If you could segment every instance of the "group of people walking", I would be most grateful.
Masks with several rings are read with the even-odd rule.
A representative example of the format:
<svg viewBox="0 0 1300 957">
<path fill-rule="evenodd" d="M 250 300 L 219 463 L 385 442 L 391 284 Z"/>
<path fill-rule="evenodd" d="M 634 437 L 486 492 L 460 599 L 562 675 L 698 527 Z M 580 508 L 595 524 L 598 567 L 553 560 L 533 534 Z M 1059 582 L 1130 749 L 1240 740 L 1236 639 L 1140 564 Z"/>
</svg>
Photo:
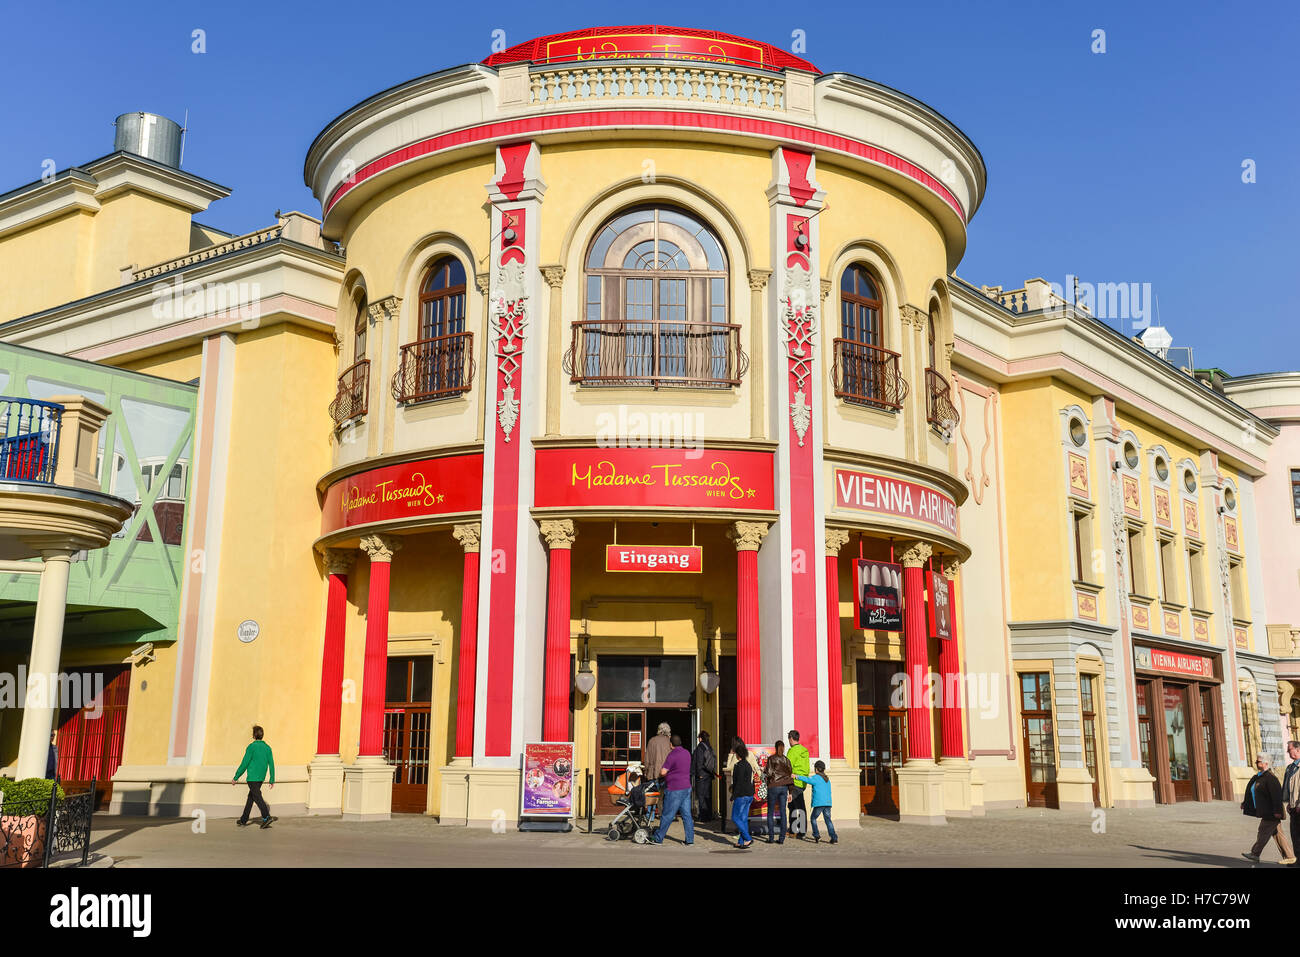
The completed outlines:
<svg viewBox="0 0 1300 957">
<path fill-rule="evenodd" d="M 661 821 L 653 837 L 654 844 L 661 844 L 670 825 L 678 816 L 682 818 L 686 845 L 694 843 L 693 795 L 701 823 L 713 819 L 712 788 L 714 780 L 725 776 L 731 792 L 731 819 L 738 831 L 737 848 L 746 849 L 754 844 L 749 825 L 751 807 L 756 800 L 766 803 L 766 843 L 784 844 L 788 832 L 802 840 L 810 821 L 814 843 L 820 841 L 819 816 L 824 820 L 831 845 L 839 842 L 831 817 L 831 786 L 822 760 L 810 767 L 810 753 L 800 742 L 799 730 L 788 731 L 789 751 L 779 739 L 773 746 L 773 753 L 761 763 L 740 737 L 734 738 L 723 773 L 719 774 L 717 760 L 706 731 L 700 732 L 694 752 L 686 752 L 678 735 L 672 735 L 668 724 L 661 724 L 645 750 L 646 780 L 664 779 L 664 793 Z M 808 816 L 807 798 L 811 794 L 812 816 Z"/>
<path fill-rule="evenodd" d="M 1259 819 L 1256 840 L 1250 851 L 1241 855 L 1253 863 L 1259 863 L 1262 853 L 1270 840 L 1276 841 L 1284 866 L 1297 867 L 1295 848 L 1300 845 L 1300 741 L 1292 740 L 1287 745 L 1288 764 L 1281 780 L 1270 770 L 1271 756 L 1262 752 L 1256 756 L 1257 773 L 1248 783 L 1241 807 L 1245 814 Z M 1290 841 L 1282 827 L 1284 818 L 1289 816 Z"/>
</svg>

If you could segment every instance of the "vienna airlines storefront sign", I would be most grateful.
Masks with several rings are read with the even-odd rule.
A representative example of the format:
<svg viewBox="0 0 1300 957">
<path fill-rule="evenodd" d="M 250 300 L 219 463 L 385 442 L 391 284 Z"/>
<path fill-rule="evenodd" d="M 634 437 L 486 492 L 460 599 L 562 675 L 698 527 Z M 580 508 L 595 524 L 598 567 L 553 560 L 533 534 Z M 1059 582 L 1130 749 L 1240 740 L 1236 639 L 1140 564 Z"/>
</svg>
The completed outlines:
<svg viewBox="0 0 1300 957">
<path fill-rule="evenodd" d="M 1139 669 L 1169 674 L 1211 679 L 1215 679 L 1214 659 L 1209 656 L 1179 651 L 1172 651 L 1139 645 L 1134 648 L 1136 665 Z"/>
<path fill-rule="evenodd" d="M 536 455 L 535 507 L 639 508 L 651 507 L 738 510 L 774 510 L 774 458 L 771 452 L 738 450 L 560 448 L 539 450 Z"/>
<path fill-rule="evenodd" d="M 322 514 L 322 535 L 346 528 L 378 522 L 478 511 L 482 506 L 483 454 L 474 454 L 428 459 L 371 469 L 336 481 L 326 490 Z"/>
<path fill-rule="evenodd" d="M 902 517 L 937 527 L 955 536 L 957 508 L 955 500 L 945 493 L 917 483 L 861 470 L 837 467 L 834 472 L 836 508 Z"/>
</svg>

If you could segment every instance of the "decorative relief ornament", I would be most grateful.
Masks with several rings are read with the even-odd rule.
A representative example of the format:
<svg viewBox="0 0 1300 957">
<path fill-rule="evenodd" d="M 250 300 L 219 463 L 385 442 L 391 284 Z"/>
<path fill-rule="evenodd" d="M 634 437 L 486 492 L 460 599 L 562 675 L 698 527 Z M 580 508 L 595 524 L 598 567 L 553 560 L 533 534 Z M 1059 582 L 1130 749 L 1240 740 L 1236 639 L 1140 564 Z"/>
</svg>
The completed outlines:
<svg viewBox="0 0 1300 957">
<path fill-rule="evenodd" d="M 554 288 L 559 287 L 562 283 L 565 273 L 565 267 L 561 265 L 551 265 L 549 266 L 543 266 L 541 270 L 544 278 L 550 288 Z"/>
<path fill-rule="evenodd" d="M 570 549 L 576 538 L 576 529 L 573 521 L 569 519 L 562 519 L 558 520 L 544 520 L 540 522 L 541 533 L 549 549 Z"/>
<path fill-rule="evenodd" d="M 1127 525 L 1124 515 L 1122 481 L 1120 474 L 1112 470 L 1110 486 L 1110 503 L 1113 543 L 1116 560 L 1118 597 L 1121 609 L 1127 606 L 1129 595 L 1127 588 L 1129 578 L 1126 566 L 1128 554 L 1127 539 Z"/>
<path fill-rule="evenodd" d="M 504 382 L 500 398 L 496 404 L 498 418 L 506 442 L 510 441 L 511 434 L 517 421 L 520 407 L 513 384 L 513 378 L 521 366 L 527 320 L 525 270 L 522 262 L 512 260 L 501 265 L 497 277 L 497 283 L 491 293 L 492 305 L 489 320 L 497 342 L 496 352 L 499 372 Z"/>
<path fill-rule="evenodd" d="M 732 523 L 727 532 L 727 537 L 734 542 L 737 551 L 757 551 L 760 546 L 770 527 L 768 523 L 762 522 L 749 522 L 741 521 Z"/>
<path fill-rule="evenodd" d="M 952 581 L 956 578 L 960 569 L 960 562 L 956 560 L 950 560 L 943 565 L 942 571 L 947 580 Z"/>
<path fill-rule="evenodd" d="M 748 280 L 751 291 L 761 291 L 766 287 L 771 275 L 771 271 L 763 269 L 750 269 L 748 272 Z"/>
<path fill-rule="evenodd" d="M 1230 563 L 1228 557 L 1225 533 L 1222 519 L 1216 522 L 1216 536 L 1217 542 L 1220 579 L 1224 603 L 1225 615 L 1228 621 L 1228 630 L 1231 631 L 1231 622 L 1234 616 L 1234 610 L 1232 604 L 1232 596 Z"/>
<path fill-rule="evenodd" d="M 396 317 L 402 301 L 401 297 L 394 296 L 389 297 L 370 303 L 367 308 L 368 318 L 371 324 L 377 323 L 383 319 Z"/>
<path fill-rule="evenodd" d="M 813 343 L 816 333 L 816 310 L 812 287 L 812 273 L 797 262 L 785 268 L 784 287 L 785 312 L 782 331 L 790 364 L 790 373 L 794 376 L 795 392 L 791 402 L 791 422 L 798 438 L 799 445 L 803 447 L 806 433 L 811 422 L 811 409 L 805 387 L 811 371 L 814 352 Z"/>
<path fill-rule="evenodd" d="M 825 548 L 827 556 L 838 556 L 840 550 L 850 540 L 850 534 L 848 530 L 827 527 L 825 530 Z"/>
<path fill-rule="evenodd" d="M 933 547 L 927 543 L 919 541 L 915 541 L 908 544 L 901 557 L 901 562 L 905 568 L 914 567 L 923 567 L 933 554 Z"/>
<path fill-rule="evenodd" d="M 326 548 L 324 554 L 324 563 L 327 573 L 331 575 L 343 575 L 348 573 L 354 564 L 356 555 L 354 549 L 332 548 Z"/>
<path fill-rule="evenodd" d="M 362 537 L 360 541 L 360 548 L 366 552 L 372 562 L 391 562 L 395 552 L 401 549 L 403 543 L 400 538 L 389 535 L 374 534 Z"/>
<path fill-rule="evenodd" d="M 468 553 L 480 551 L 481 523 L 476 522 L 453 526 L 452 533 L 454 538 L 461 544 L 464 551 Z"/>
</svg>

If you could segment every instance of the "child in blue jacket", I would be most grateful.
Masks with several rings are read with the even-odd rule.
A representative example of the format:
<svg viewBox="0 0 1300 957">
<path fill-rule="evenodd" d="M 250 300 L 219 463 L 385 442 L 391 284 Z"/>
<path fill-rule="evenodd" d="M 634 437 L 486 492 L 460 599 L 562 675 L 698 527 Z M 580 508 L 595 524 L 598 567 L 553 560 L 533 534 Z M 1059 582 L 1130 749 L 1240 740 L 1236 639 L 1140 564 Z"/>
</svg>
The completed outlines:
<svg viewBox="0 0 1300 957">
<path fill-rule="evenodd" d="M 827 827 L 832 845 L 839 843 L 831 817 L 831 790 L 829 779 L 825 773 L 826 764 L 819 760 L 814 765 L 815 774 L 810 776 L 795 775 L 795 779 L 812 785 L 812 802 L 811 824 L 814 842 L 819 842 L 820 836 L 817 824 L 818 814 L 822 815 Z"/>
</svg>

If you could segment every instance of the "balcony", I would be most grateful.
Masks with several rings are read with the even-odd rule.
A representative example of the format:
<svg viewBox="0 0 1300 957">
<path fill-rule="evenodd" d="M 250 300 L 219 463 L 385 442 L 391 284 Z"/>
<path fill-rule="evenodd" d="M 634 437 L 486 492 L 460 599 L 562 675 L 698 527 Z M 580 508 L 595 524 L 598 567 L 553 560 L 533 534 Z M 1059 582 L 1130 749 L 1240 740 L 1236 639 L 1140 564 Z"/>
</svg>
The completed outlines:
<svg viewBox="0 0 1300 957">
<path fill-rule="evenodd" d="M 740 346 L 740 326 L 732 324 L 650 320 L 644 321 L 601 320 L 573 322 L 572 343 L 563 360 L 563 368 L 575 383 L 591 386 L 709 389 L 725 389 L 737 386 L 747 370 L 748 358 Z"/>
<path fill-rule="evenodd" d="M 463 332 L 412 342 L 401 347 L 398 369 L 390 382 L 393 398 L 400 403 L 413 403 L 448 398 L 468 392 L 471 387 L 474 368 L 472 332 Z"/>
<path fill-rule="evenodd" d="M 959 415 L 952 401 L 950 385 L 942 375 L 933 369 L 926 369 L 927 397 L 927 420 L 933 426 L 943 431 L 954 429 L 959 422 Z"/>
<path fill-rule="evenodd" d="M 336 396 L 328 409 L 337 429 L 347 421 L 365 415 L 368 409 L 369 379 L 369 359 L 362 359 L 350 367 L 339 377 Z"/>
<path fill-rule="evenodd" d="M 17 398 L 0 398 L 0 480 L 54 484 L 61 422 L 64 407 L 56 403 Z"/>
<path fill-rule="evenodd" d="M 909 394 L 909 386 L 900 371 L 898 353 L 854 340 L 838 338 L 834 340 L 834 361 L 832 373 L 836 397 L 851 403 L 869 406 L 896 412 Z"/>
</svg>

